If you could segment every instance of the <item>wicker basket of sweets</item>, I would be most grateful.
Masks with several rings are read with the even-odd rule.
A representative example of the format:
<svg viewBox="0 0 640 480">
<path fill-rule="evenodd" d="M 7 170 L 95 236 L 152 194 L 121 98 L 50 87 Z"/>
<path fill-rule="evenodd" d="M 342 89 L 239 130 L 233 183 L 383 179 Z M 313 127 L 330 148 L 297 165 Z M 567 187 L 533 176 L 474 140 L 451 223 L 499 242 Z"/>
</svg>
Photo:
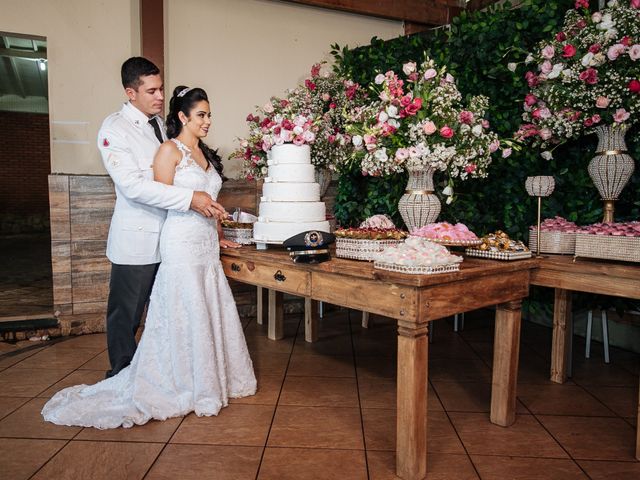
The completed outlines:
<svg viewBox="0 0 640 480">
<path fill-rule="evenodd" d="M 584 227 L 576 235 L 576 241 L 575 256 L 580 257 L 594 258 L 633 262 L 640 262 L 640 222 L 634 222 L 605 224 L 596 224 Z"/>
<path fill-rule="evenodd" d="M 355 228 L 357 229 L 339 229 L 334 232 L 336 236 L 336 256 L 340 258 L 368 261 L 372 261 L 374 256 L 390 246 L 396 246 L 402 243 L 407 234 L 403 230 L 392 229 Z"/>
<path fill-rule="evenodd" d="M 476 247 L 466 249 L 465 252 L 468 256 L 508 261 L 529 258 L 533 255 L 531 252 L 522 242 L 511 239 L 505 232 L 499 230 L 482 237 L 480 245 Z"/>
<path fill-rule="evenodd" d="M 434 274 L 455 272 L 459 270 L 459 266 L 462 261 L 462 257 L 452 254 L 443 246 L 434 243 L 420 237 L 411 236 L 400 246 L 388 248 L 383 252 L 376 255 L 374 259 L 374 268 L 400 273 L 429 275 Z"/>
<path fill-rule="evenodd" d="M 460 264 L 456 263 L 430 266 L 419 266 L 401 265 L 378 261 L 374 261 L 374 268 L 378 269 L 407 274 L 419 274 L 426 275 L 455 272 L 459 271 Z"/>
<path fill-rule="evenodd" d="M 227 239 L 243 245 L 249 245 L 253 243 L 253 223 L 246 223 L 236 222 L 228 220 L 224 220 L 222 223 L 222 230 L 225 238 Z"/>
<path fill-rule="evenodd" d="M 481 244 L 481 240 L 462 223 L 458 223 L 454 225 L 447 222 L 430 223 L 411 232 L 411 236 L 415 236 L 425 238 L 430 241 L 446 246 L 462 246 L 460 247 L 472 246 Z"/>
</svg>

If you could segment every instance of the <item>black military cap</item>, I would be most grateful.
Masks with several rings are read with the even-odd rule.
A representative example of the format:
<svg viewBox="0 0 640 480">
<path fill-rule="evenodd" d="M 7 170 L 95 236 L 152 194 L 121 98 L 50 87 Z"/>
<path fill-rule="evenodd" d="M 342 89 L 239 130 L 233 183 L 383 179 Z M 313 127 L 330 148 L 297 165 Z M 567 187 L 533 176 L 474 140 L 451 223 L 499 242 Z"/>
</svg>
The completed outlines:
<svg viewBox="0 0 640 480">
<path fill-rule="evenodd" d="M 285 240 L 283 244 L 285 248 L 290 251 L 290 255 L 295 263 L 319 263 L 330 259 L 329 247 L 335 240 L 335 236 L 330 233 L 321 231 L 311 230 L 293 236 Z"/>
</svg>

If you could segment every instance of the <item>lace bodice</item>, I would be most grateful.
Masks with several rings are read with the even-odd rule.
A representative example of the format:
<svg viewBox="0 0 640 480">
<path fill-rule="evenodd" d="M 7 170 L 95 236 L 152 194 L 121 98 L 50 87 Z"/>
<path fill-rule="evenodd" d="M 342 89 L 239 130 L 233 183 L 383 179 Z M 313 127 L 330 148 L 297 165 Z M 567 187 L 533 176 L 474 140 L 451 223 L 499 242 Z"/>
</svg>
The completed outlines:
<svg viewBox="0 0 640 480">
<path fill-rule="evenodd" d="M 177 139 L 171 139 L 176 145 L 182 155 L 182 157 L 176 168 L 174 179 L 174 185 L 192 189 L 195 191 L 204 191 L 210 194 L 212 198 L 216 199 L 223 183 L 220 176 L 212 165 L 208 165 L 206 171 L 192 158 L 191 151 L 187 146 Z"/>
</svg>

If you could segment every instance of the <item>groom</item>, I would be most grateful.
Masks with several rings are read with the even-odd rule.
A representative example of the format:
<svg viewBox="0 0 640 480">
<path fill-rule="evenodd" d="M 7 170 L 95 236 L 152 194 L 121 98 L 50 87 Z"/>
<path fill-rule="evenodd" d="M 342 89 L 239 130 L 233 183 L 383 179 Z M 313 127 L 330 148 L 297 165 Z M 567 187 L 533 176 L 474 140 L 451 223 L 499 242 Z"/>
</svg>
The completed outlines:
<svg viewBox="0 0 640 480">
<path fill-rule="evenodd" d="M 106 376 L 111 377 L 130 364 L 136 349 L 135 335 L 151 291 L 160 260 L 159 247 L 160 231 L 168 209 L 183 211 L 191 209 L 207 217 L 225 218 L 226 210 L 206 193 L 164 184 L 153 180 L 152 162 L 159 145 L 167 139 L 161 115 L 164 98 L 163 83 L 158 67 L 144 57 L 133 57 L 124 62 L 121 69 L 122 83 L 129 101 L 120 110 L 105 119 L 98 134 L 98 146 L 106 169 L 115 184 L 116 202 L 109 231 L 106 254 L 112 264 L 107 311 L 107 334 L 108 350 L 111 367 Z"/>
</svg>

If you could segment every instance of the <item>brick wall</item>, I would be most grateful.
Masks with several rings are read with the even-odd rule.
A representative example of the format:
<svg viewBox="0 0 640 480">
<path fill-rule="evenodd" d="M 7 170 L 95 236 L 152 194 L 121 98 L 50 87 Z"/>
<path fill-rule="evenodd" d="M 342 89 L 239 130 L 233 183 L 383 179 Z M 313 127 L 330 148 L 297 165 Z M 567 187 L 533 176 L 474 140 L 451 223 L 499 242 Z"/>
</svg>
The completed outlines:
<svg viewBox="0 0 640 480">
<path fill-rule="evenodd" d="M 0 111 L 0 214 L 14 214 L 27 216 L 36 215 L 43 215 L 48 216 L 49 207 L 48 176 L 51 170 L 50 161 L 49 116 L 45 114 L 37 114 Z"/>
</svg>

